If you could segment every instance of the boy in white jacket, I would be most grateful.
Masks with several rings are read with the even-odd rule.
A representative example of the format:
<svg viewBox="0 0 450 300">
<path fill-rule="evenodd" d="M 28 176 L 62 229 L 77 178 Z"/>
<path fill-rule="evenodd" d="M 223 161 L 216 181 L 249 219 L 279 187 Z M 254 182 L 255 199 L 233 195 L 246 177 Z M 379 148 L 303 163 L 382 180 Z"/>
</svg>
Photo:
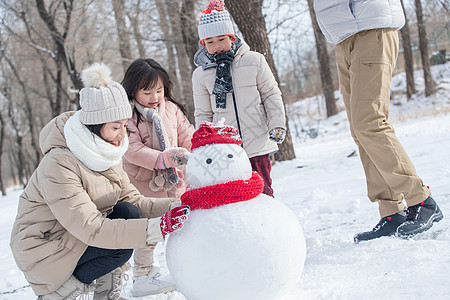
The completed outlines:
<svg viewBox="0 0 450 300">
<path fill-rule="evenodd" d="M 285 137 L 285 113 L 280 90 L 276 81 L 263 55 L 254 51 L 250 51 L 249 46 L 235 35 L 229 13 L 225 10 L 223 0 L 211 0 L 201 16 L 198 28 L 200 43 L 200 48 L 195 55 L 194 61 L 198 67 L 193 73 L 193 91 L 195 110 L 195 123 L 197 128 L 202 122 L 206 121 L 215 123 L 225 117 L 225 123 L 237 128 L 243 141 L 243 147 L 249 156 L 253 170 L 258 172 L 264 180 L 264 193 L 273 197 L 270 174 L 271 168 L 270 154 L 275 153 Z"/>
</svg>

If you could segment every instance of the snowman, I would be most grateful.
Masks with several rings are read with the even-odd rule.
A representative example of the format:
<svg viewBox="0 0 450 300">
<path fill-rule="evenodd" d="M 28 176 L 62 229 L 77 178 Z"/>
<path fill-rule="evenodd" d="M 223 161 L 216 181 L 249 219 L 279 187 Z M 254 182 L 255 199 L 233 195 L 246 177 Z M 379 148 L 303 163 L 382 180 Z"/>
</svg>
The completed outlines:
<svg viewBox="0 0 450 300">
<path fill-rule="evenodd" d="M 236 129 L 220 122 L 216 125 L 205 121 L 194 134 L 192 140 L 192 154 L 189 158 L 186 168 L 186 178 L 190 188 L 181 197 L 182 204 L 191 206 L 191 213 L 182 230 L 171 234 L 167 242 L 166 255 L 167 265 L 179 291 L 189 300 L 277 300 L 288 292 L 298 283 L 303 269 L 306 252 L 305 242 L 302 229 L 295 215 L 281 202 L 262 193 L 264 183 L 258 173 L 252 171 L 250 161 L 244 149 L 239 146 L 242 142 Z"/>
</svg>

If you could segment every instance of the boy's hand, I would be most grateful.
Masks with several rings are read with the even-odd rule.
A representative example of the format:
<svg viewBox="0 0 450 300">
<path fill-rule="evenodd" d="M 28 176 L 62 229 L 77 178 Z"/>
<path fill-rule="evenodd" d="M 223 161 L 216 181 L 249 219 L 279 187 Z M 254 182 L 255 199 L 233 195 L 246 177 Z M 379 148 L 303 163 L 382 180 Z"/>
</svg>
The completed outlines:
<svg viewBox="0 0 450 300">
<path fill-rule="evenodd" d="M 280 144 L 285 140 L 286 132 L 283 128 L 277 127 L 278 128 L 274 128 L 269 131 L 269 138 L 278 144 Z"/>
</svg>

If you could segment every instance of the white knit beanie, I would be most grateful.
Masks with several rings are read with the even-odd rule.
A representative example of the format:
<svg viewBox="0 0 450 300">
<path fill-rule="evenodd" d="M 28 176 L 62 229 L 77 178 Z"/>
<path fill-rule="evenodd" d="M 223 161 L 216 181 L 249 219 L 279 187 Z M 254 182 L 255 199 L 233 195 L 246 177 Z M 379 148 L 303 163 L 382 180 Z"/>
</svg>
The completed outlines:
<svg viewBox="0 0 450 300">
<path fill-rule="evenodd" d="M 211 37 L 225 35 L 234 35 L 234 30 L 230 15 L 224 7 L 224 0 L 210 0 L 204 11 L 202 12 L 199 23 L 198 28 L 199 37 L 200 41 Z"/>
<path fill-rule="evenodd" d="M 80 104 L 81 108 L 80 115 L 80 121 L 84 124 L 88 125 L 97 124 L 101 124 L 131 118 L 132 116 L 132 109 L 126 92 L 122 85 L 112 80 L 111 75 L 111 71 L 109 67 L 102 63 L 95 63 L 82 71 L 81 78 L 85 87 L 80 92 Z"/>
</svg>

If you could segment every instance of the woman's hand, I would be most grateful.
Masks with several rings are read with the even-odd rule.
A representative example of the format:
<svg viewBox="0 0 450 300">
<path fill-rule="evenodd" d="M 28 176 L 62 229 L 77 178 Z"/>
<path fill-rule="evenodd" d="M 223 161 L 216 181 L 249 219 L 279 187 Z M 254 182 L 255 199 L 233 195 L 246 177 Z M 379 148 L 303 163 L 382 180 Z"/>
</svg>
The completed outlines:
<svg viewBox="0 0 450 300">
<path fill-rule="evenodd" d="M 164 236 L 173 232 L 180 230 L 184 226 L 184 222 L 188 219 L 188 215 L 190 212 L 189 206 L 179 206 L 165 213 L 161 218 L 160 227 L 161 227 L 161 231 Z"/>
</svg>

